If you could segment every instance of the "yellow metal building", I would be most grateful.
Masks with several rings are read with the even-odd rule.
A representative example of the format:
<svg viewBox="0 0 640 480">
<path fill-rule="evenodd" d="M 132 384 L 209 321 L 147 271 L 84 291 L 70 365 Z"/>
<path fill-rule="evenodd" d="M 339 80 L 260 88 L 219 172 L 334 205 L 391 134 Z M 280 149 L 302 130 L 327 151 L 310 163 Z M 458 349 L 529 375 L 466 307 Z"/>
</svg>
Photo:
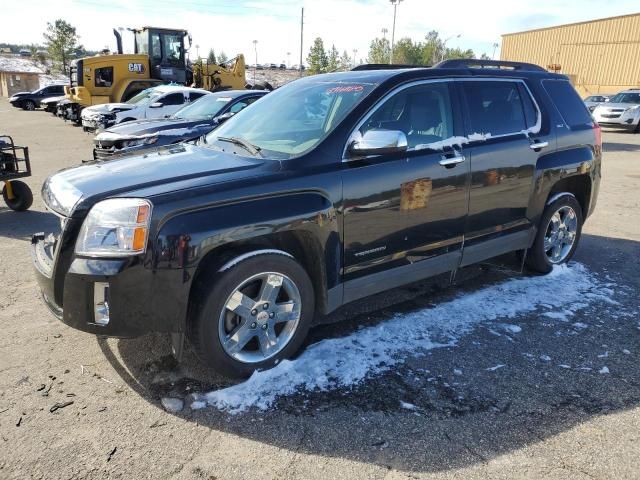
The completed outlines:
<svg viewBox="0 0 640 480">
<path fill-rule="evenodd" d="M 629 88 L 640 88 L 640 13 L 508 34 L 502 35 L 501 60 L 522 61 L 534 63 L 556 72 L 568 75 L 580 94 L 584 96 L 591 94 L 602 93 L 610 94 Z"/>
</svg>

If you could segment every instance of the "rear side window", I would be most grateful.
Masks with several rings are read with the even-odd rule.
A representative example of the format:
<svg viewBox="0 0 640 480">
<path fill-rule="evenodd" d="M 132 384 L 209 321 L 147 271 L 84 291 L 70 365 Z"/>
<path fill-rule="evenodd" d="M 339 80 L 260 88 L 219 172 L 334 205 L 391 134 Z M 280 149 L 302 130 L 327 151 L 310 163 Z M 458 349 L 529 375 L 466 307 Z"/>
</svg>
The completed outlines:
<svg viewBox="0 0 640 480">
<path fill-rule="evenodd" d="M 206 94 L 202 92 L 196 92 L 190 91 L 189 93 L 188 91 L 189 97 L 189 101 L 193 102 L 194 101 L 202 97 L 202 96 Z"/>
<path fill-rule="evenodd" d="M 160 100 L 164 106 L 175 105 L 181 105 L 186 102 L 183 93 L 174 93 L 166 96 Z"/>
<path fill-rule="evenodd" d="M 471 82 L 463 82 L 463 86 L 469 115 L 471 133 L 488 134 L 494 136 L 518 133 L 531 126 L 531 121 L 535 122 L 535 114 L 531 112 L 525 117 L 525 109 L 518 86 L 518 82 L 496 81 L 475 81 Z M 531 103 L 528 108 L 536 111 Z M 530 115 L 531 119 L 527 120 Z"/>
<path fill-rule="evenodd" d="M 571 128 L 588 126 L 591 127 L 593 123 L 592 117 L 583 102 L 569 82 L 564 80 L 543 80 L 543 85 L 567 125 Z"/>
</svg>

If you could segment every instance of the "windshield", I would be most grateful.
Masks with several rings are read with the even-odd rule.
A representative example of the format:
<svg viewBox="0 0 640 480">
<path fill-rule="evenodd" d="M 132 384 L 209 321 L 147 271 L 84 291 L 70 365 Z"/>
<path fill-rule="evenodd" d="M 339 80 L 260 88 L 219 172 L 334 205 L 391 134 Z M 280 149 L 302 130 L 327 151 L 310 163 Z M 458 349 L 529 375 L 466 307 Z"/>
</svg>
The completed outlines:
<svg viewBox="0 0 640 480">
<path fill-rule="evenodd" d="M 213 118 L 233 99 L 228 96 L 219 96 L 215 95 L 205 95 L 199 99 L 177 111 L 173 116 L 175 118 L 187 119 L 198 118 Z"/>
<path fill-rule="evenodd" d="M 640 93 L 620 93 L 610 98 L 609 103 L 625 103 L 640 104 Z"/>
<path fill-rule="evenodd" d="M 150 88 L 142 91 L 125 102 L 128 104 L 136 104 L 143 105 L 147 103 L 151 103 L 153 99 L 158 97 L 162 94 L 156 91 L 155 88 Z"/>
<path fill-rule="evenodd" d="M 285 159 L 296 157 L 309 151 L 326 138 L 353 108 L 375 88 L 376 84 L 333 80 L 327 76 L 316 76 L 292 82 L 263 97 L 250 108 L 243 110 L 207 136 L 206 140 L 207 144 L 215 144 L 220 137 L 240 139 L 251 144 L 264 158 Z"/>
</svg>

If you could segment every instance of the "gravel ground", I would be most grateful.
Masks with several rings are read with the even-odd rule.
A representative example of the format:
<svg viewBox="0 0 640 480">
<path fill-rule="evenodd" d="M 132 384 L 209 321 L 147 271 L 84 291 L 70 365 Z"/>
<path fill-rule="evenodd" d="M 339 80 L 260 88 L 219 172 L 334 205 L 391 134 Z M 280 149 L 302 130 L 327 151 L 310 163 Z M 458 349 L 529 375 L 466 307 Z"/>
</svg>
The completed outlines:
<svg viewBox="0 0 640 480">
<path fill-rule="evenodd" d="M 173 414 L 164 398 L 184 399 L 188 393 L 216 390 L 231 385 L 225 380 L 205 373 L 189 351 L 180 366 L 170 357 L 167 339 L 155 334 L 132 340 L 103 340 L 71 329 L 54 319 L 39 300 L 31 270 L 29 239 L 32 232 L 45 230 L 54 220 L 47 215 L 37 192 L 47 174 L 91 156 L 91 137 L 45 112 L 19 112 L 0 99 L 0 130 L 30 148 L 34 175 L 28 181 L 37 196 L 31 211 L 19 215 L 0 206 L 0 330 L 0 478 L 174 478 L 178 479 L 357 478 L 402 479 L 406 478 L 491 479 L 539 478 L 576 479 L 639 478 L 640 430 L 640 321 L 638 293 L 640 284 L 640 135 L 605 132 L 604 177 L 596 211 L 587 223 L 576 259 L 596 278 L 607 301 L 585 293 L 585 305 L 565 321 L 565 306 L 541 308 L 481 322 L 459 336 L 454 346 L 407 353 L 400 364 L 353 386 L 281 396 L 269 410 L 252 409 L 236 415 L 210 407 L 192 411 L 188 405 Z M 345 321 L 317 327 L 311 332 L 309 343 L 355 335 L 365 326 L 381 325 L 395 314 L 414 315 L 455 302 L 459 295 L 480 292 L 520 277 L 514 257 L 509 256 L 463 271 L 452 288 L 441 279 L 415 284 L 349 306 L 328 319 Z"/>
</svg>

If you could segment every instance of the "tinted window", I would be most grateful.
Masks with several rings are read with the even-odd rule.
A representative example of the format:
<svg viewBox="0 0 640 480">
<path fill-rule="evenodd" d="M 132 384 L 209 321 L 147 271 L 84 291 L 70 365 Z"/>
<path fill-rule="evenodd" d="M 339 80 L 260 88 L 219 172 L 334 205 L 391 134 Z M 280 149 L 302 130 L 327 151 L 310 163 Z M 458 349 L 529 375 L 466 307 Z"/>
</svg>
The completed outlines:
<svg viewBox="0 0 640 480">
<path fill-rule="evenodd" d="M 97 68 L 94 73 L 95 81 L 95 87 L 111 87 L 113 82 L 113 67 L 104 67 L 102 68 Z"/>
<path fill-rule="evenodd" d="M 543 85 L 550 96 L 553 102 L 566 123 L 569 127 L 592 126 L 593 122 L 591 115 L 574 89 L 568 81 L 560 80 L 544 80 Z"/>
<path fill-rule="evenodd" d="M 175 105 L 182 105 L 185 101 L 183 93 L 179 92 L 181 93 L 178 93 L 170 94 L 158 100 L 158 101 L 162 102 L 164 106 Z"/>
<path fill-rule="evenodd" d="M 517 82 L 490 81 L 464 82 L 463 84 L 470 121 L 470 127 L 471 133 L 490 134 L 494 136 L 520 132 L 527 129 L 527 124 L 524 111 L 523 104 Z"/>
<path fill-rule="evenodd" d="M 189 99 L 191 102 L 196 100 L 202 97 L 202 96 L 206 94 L 202 92 L 194 92 L 190 91 L 189 93 L 188 91 Z"/>
<path fill-rule="evenodd" d="M 532 128 L 537 124 L 538 116 L 538 111 L 528 90 L 521 84 L 520 84 L 519 88 L 525 115 L 526 124 L 527 128 Z"/>
<path fill-rule="evenodd" d="M 363 134 L 372 129 L 378 129 L 395 130 L 404 132 L 407 138 L 409 148 L 425 148 L 430 144 L 444 140 L 453 136 L 453 118 L 448 83 L 431 83 L 405 89 L 389 98 L 367 119 L 360 129 L 360 133 Z"/>
<path fill-rule="evenodd" d="M 228 112 L 236 113 L 242 110 L 243 109 L 255 100 L 256 99 L 245 99 L 238 102 L 231 106 L 231 107 Z"/>
<path fill-rule="evenodd" d="M 158 33 L 155 33 L 151 35 L 151 56 L 155 59 L 161 59 L 162 57 L 161 48 L 160 37 Z"/>
</svg>

